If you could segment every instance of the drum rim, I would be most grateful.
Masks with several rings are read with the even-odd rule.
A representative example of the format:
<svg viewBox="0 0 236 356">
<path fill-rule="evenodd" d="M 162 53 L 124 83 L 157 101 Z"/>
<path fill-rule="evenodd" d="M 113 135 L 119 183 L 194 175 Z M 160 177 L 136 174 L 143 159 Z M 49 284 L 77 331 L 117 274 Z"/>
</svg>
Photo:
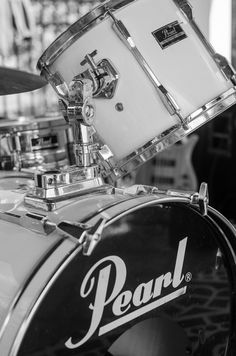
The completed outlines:
<svg viewBox="0 0 236 356">
<path fill-rule="evenodd" d="M 40 293 L 37 292 L 33 297 L 33 303 L 29 304 L 28 312 L 22 317 L 19 328 L 16 333 L 15 338 L 9 350 L 11 356 L 16 356 L 32 320 L 39 306 L 52 285 L 57 278 L 59 278 L 61 273 L 78 254 L 82 252 L 82 245 L 77 243 L 65 257 L 64 255 L 64 259 L 60 260 L 58 268 L 54 270 L 54 273 L 47 276 L 45 280 L 46 283 L 43 285 Z M 126 215 L 142 208 L 162 205 L 165 204 L 179 204 L 183 207 L 194 211 L 194 214 L 199 214 L 204 221 L 212 227 L 212 223 L 206 215 L 206 217 L 201 214 L 197 206 L 192 206 L 187 196 L 174 196 L 165 194 L 164 197 L 158 194 L 153 200 L 150 195 L 136 196 L 131 200 L 136 202 L 136 204 L 130 204 L 133 206 L 128 207 L 127 210 L 118 213 L 106 221 L 105 228 L 119 219 Z M 11 318 L 15 312 L 20 298 L 18 298 L 17 302 L 12 310 L 10 315 L 8 315 L 1 331 L 1 335 L 4 337 L 4 333 L 11 322 Z M 218 223 L 214 218 L 214 213 L 213 216 L 213 220 L 216 224 L 219 234 L 223 236 L 222 229 Z M 229 223 L 225 217 L 221 214 L 217 217 L 225 224 Z M 209 206 L 209 213 L 218 212 Z M 121 204 L 121 207 L 125 201 L 117 202 L 117 205 Z M 96 218 L 102 215 L 98 210 Z M 25 287 L 23 292 L 21 289 L 21 295 L 24 295 Z M 95 217 L 87 219 L 90 221 Z M 107 208 L 108 211 L 112 206 Z M 63 242 L 59 245 L 63 246 Z"/>
<path fill-rule="evenodd" d="M 108 146 L 104 143 L 106 147 L 110 151 L 111 155 L 106 159 L 101 160 L 102 170 L 103 177 L 109 177 L 113 182 L 136 169 L 149 160 L 154 157 L 160 152 L 170 147 L 174 144 L 195 131 L 205 124 L 236 103 L 236 88 L 234 87 L 228 90 L 204 105 L 185 118 L 188 126 L 186 129 L 180 124 L 176 124 L 153 138 L 140 147 L 136 149 L 128 155 L 123 158 L 117 160 L 113 155 Z"/>
<path fill-rule="evenodd" d="M 37 67 L 41 72 L 45 66 L 49 66 L 69 47 L 77 40 L 88 31 L 97 25 L 97 23 L 103 20 L 108 16 L 107 13 L 108 10 L 117 10 L 137 0 L 108 0 L 101 4 L 96 7 L 86 14 L 80 18 L 75 22 L 65 31 L 55 39 L 43 53 L 39 59 L 37 63 Z"/>
<path fill-rule="evenodd" d="M 18 131 L 20 126 L 28 129 L 23 131 L 31 130 L 35 130 L 39 129 L 39 125 L 42 124 L 60 121 L 61 122 L 63 122 L 63 125 L 59 122 L 59 126 L 68 126 L 63 116 L 60 112 L 59 112 L 54 115 L 48 116 L 50 115 L 40 116 L 22 116 L 17 118 L 13 118 L 5 119 L 0 120 L 0 131 L 3 130 L 9 131 L 12 130 L 16 130 L 16 126 Z"/>
<path fill-rule="evenodd" d="M 21 320 L 13 342 L 9 350 L 9 355 L 16 356 L 22 343 L 24 337 L 32 319 L 35 313 L 49 289 L 54 282 L 60 275 L 63 270 L 68 266 L 72 259 L 82 251 L 82 244 L 79 244 L 77 240 L 72 248 L 59 262 L 53 273 L 46 276 L 45 280 L 45 284 L 40 287 L 42 287 L 39 292 L 37 291 L 27 303 L 27 313 L 23 315 Z M 158 194 L 152 195 L 146 194 L 138 196 L 132 196 L 132 200 L 127 194 L 127 200 L 121 201 L 117 201 L 115 205 L 120 206 L 121 210 L 116 215 L 112 214 L 105 224 L 105 228 L 124 216 L 137 210 L 142 208 L 161 205 L 164 204 L 179 203 L 189 207 L 190 201 L 188 196 L 179 195 L 177 196 Z M 10 330 L 12 319 L 17 312 L 22 297 L 28 288 L 32 289 L 31 282 L 40 270 L 43 264 L 40 262 L 26 279 L 24 285 L 19 290 L 10 307 L 3 323 L 0 329 L 0 336 L 4 338 L 8 336 L 5 335 L 7 330 Z M 53 244 L 52 254 L 49 250 L 49 257 L 62 246 L 63 248 L 65 240 L 64 238 L 58 240 L 54 246 Z M 96 215 L 88 218 L 88 222 L 98 219 L 104 213 L 98 210 Z M 106 213 L 115 206 L 112 204 L 105 209 Z M 122 207 L 128 200 L 128 205 L 124 211 Z M 46 256 L 42 256 L 43 261 L 49 260 Z M 11 221 L 7 215 L 6 220 Z M 83 221 L 88 217 L 84 217 Z"/>
</svg>

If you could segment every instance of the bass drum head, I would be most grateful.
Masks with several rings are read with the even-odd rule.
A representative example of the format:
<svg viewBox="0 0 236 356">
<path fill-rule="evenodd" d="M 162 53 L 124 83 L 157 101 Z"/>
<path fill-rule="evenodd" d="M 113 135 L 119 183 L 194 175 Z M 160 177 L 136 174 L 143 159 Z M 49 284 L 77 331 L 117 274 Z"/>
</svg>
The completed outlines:
<svg viewBox="0 0 236 356">
<path fill-rule="evenodd" d="M 51 287 L 34 314 L 27 330 L 22 330 L 24 335 L 17 352 L 18 356 L 45 355 L 49 356 L 96 355 L 129 356 L 183 356 L 187 355 L 204 356 L 235 355 L 235 299 L 231 298 L 235 290 L 235 257 L 229 241 L 235 238 L 234 231 L 227 228 L 227 233 L 231 235 L 229 240 L 223 230 L 224 222 L 220 228 L 212 217 L 203 217 L 197 210 L 179 202 L 173 203 L 152 205 L 124 213 L 122 217 L 114 219 L 104 229 L 102 239 L 90 256 L 84 256 L 81 251 L 66 267 Z"/>
</svg>

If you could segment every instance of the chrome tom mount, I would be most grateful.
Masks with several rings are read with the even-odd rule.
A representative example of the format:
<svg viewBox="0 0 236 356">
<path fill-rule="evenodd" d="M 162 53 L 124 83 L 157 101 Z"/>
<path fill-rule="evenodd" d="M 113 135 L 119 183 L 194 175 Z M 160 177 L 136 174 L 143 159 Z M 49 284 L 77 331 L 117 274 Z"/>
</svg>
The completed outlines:
<svg viewBox="0 0 236 356">
<path fill-rule="evenodd" d="M 94 68 L 95 76 L 90 75 L 90 79 L 82 77 L 84 75 L 75 76 L 68 87 L 67 95 L 63 99 L 59 99 L 59 105 L 64 117 L 66 121 L 72 128 L 74 140 L 73 150 L 75 158 L 75 165 L 68 167 L 70 168 L 51 171 L 39 171 L 35 173 L 35 187 L 25 196 L 25 203 L 35 207 L 42 208 L 48 210 L 53 210 L 56 201 L 63 200 L 75 195 L 86 193 L 88 190 L 107 189 L 108 185 L 104 183 L 99 164 L 99 143 L 95 142 L 94 138 L 95 130 L 93 126 L 95 115 L 95 109 L 92 97 L 95 95 L 104 95 L 107 97 L 111 96 L 114 86 L 113 76 L 110 82 L 105 79 L 105 74 Z M 89 54 L 85 60 L 92 61 L 92 56 Z M 99 84 L 99 76 L 101 80 Z"/>
<path fill-rule="evenodd" d="M 51 211 L 58 207 L 58 202 L 62 201 L 74 196 L 85 194 L 88 192 L 96 192 L 106 191 L 112 194 L 114 190 L 113 186 L 105 183 L 103 178 L 104 174 L 104 160 L 108 163 L 108 158 L 112 153 L 106 145 L 100 144 L 99 140 L 96 135 L 96 131 L 93 125 L 95 120 L 95 115 L 96 111 L 93 99 L 95 97 L 110 99 L 113 97 L 116 87 L 118 79 L 118 74 L 112 64 L 108 60 L 104 59 L 96 64 L 93 58 L 98 52 L 94 51 L 86 55 L 81 65 L 87 64 L 89 68 L 82 73 L 75 76 L 68 86 L 64 83 L 54 81 L 56 91 L 59 97 L 59 106 L 66 121 L 72 128 L 74 141 L 73 150 L 75 158 L 75 165 L 68 167 L 70 168 L 51 171 L 39 171 L 35 173 L 35 186 L 25 197 L 25 203 L 33 207 L 49 211 Z M 204 216 L 206 214 L 208 201 L 207 192 L 201 193 L 202 189 L 207 189 L 207 186 L 203 183 L 198 194 L 191 192 L 182 194 L 185 198 L 187 197 L 191 203 L 199 205 Z M 145 193 L 160 194 L 166 193 L 170 196 L 181 196 L 181 192 L 171 191 L 164 192 L 152 187 L 144 186 L 133 186 L 125 190 L 125 193 L 136 196 L 144 189 Z"/>
</svg>

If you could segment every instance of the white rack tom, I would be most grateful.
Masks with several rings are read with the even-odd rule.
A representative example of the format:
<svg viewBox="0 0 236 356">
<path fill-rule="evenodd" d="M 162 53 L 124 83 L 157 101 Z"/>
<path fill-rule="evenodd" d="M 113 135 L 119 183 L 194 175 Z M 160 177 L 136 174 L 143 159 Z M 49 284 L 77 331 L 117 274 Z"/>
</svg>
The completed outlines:
<svg viewBox="0 0 236 356">
<path fill-rule="evenodd" d="M 107 93 L 107 98 L 94 97 L 96 112 L 94 126 L 103 146 L 101 153 L 104 165 L 104 175 L 110 175 L 116 179 L 137 167 L 163 149 L 171 145 L 221 113 L 236 102 L 234 72 L 226 60 L 215 52 L 200 31 L 193 18 L 191 8 L 187 1 L 169 0 L 128 0 L 122 1 L 112 0 L 103 3 L 73 24 L 52 43 L 39 59 L 38 67 L 51 84 L 61 98 L 66 98 L 67 93 L 66 89 L 74 77 L 82 74 L 88 77 L 88 71 L 108 60 L 118 77 L 114 93 Z M 92 58 L 92 63 L 84 60 L 88 54 Z"/>
</svg>

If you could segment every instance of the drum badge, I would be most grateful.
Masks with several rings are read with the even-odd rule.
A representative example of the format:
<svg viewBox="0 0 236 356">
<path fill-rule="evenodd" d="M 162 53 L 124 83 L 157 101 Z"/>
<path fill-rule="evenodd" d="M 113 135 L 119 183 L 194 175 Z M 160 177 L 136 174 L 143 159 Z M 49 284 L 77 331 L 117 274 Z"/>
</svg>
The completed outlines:
<svg viewBox="0 0 236 356">
<path fill-rule="evenodd" d="M 114 255 L 105 257 L 97 262 L 88 272 L 82 282 L 80 292 L 81 297 L 85 298 L 94 293 L 94 298 L 92 303 L 90 303 L 89 308 L 92 312 L 90 326 L 85 336 L 78 342 L 74 343 L 71 337 L 66 341 L 65 346 L 70 349 L 76 348 L 82 345 L 90 339 L 97 329 L 100 336 L 112 330 L 173 300 L 186 293 L 187 289 L 186 283 L 190 282 L 192 276 L 189 271 L 185 276 L 183 273 L 183 267 L 188 237 L 186 237 L 179 242 L 174 271 L 163 274 L 154 279 L 140 284 L 133 290 L 124 290 L 127 274 L 127 269 L 123 260 L 119 257 Z M 115 319 L 101 326 L 104 309 L 109 306 Z M 164 292 L 169 287 L 168 294 Z"/>
<path fill-rule="evenodd" d="M 186 38 L 187 37 L 184 31 L 178 22 L 178 20 L 167 25 L 152 32 L 153 35 L 156 40 L 159 44 L 162 49 L 164 49 Z"/>
</svg>

